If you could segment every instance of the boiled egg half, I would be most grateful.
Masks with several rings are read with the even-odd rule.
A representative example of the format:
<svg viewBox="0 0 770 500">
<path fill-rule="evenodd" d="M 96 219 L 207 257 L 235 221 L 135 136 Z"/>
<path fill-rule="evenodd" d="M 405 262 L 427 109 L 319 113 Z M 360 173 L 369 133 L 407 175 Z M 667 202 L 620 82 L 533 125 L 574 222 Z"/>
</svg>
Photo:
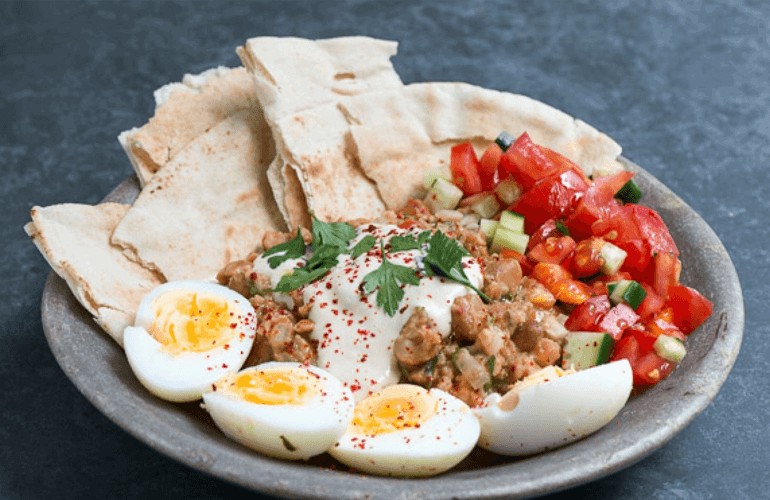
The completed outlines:
<svg viewBox="0 0 770 500">
<path fill-rule="evenodd" d="M 319 368 L 291 362 L 271 362 L 245 369 L 238 373 L 227 376 L 215 384 L 215 390 L 203 395 L 204 405 L 216 424 L 228 437 L 245 446 L 273 457 L 287 459 L 306 459 L 324 452 L 344 433 L 352 417 L 354 404 L 351 391 L 330 374 Z"/>
<path fill-rule="evenodd" d="M 479 423 L 465 403 L 446 392 L 436 389 L 427 390 L 416 385 L 398 384 L 388 387 L 358 402 L 355 408 L 353 419 L 345 434 L 329 449 L 329 453 L 339 461 L 358 470 L 372 474 L 398 476 L 429 476 L 444 472 L 458 463 L 469 454 L 476 444 L 479 434 Z"/>
<path fill-rule="evenodd" d="M 152 393 L 163 399 L 176 402 L 194 401 L 201 398 L 202 393 L 211 390 L 211 385 L 226 374 L 238 371 L 246 359 L 254 341 L 256 326 L 255 311 L 246 298 L 227 288 L 213 283 L 201 281 L 175 281 L 158 286 L 141 301 L 136 317 L 135 326 L 126 328 L 124 335 L 124 347 L 130 366 L 140 382 Z"/>
<path fill-rule="evenodd" d="M 480 447 L 502 455 L 518 456 L 537 453 L 571 443 L 596 431 L 611 421 L 624 406 L 630 395 L 632 387 L 632 370 L 626 359 L 575 372 L 566 372 L 556 367 L 548 367 L 519 382 L 506 395 L 492 394 L 485 399 L 484 405 L 473 410 L 481 423 Z"/>
</svg>

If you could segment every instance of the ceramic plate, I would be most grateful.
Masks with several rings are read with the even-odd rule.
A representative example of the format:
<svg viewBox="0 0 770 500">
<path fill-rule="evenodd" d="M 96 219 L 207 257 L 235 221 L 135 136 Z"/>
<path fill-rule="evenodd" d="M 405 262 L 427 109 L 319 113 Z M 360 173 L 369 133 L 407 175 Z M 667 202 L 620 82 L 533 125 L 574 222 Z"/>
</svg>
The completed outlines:
<svg viewBox="0 0 770 500">
<path fill-rule="evenodd" d="M 628 168 L 638 172 L 636 179 L 645 194 L 643 202 L 657 209 L 668 225 L 682 253 L 684 265 L 681 281 L 701 291 L 715 303 L 712 317 L 688 338 L 686 358 L 670 377 L 631 401 L 609 425 L 586 439 L 554 451 L 522 459 L 500 457 L 477 449 L 455 469 L 436 477 L 424 479 L 383 478 L 347 472 L 326 455 L 301 464 L 263 457 L 225 438 L 198 404 L 179 405 L 162 401 L 150 395 L 135 379 L 120 347 L 98 328 L 86 311 L 76 302 L 65 283 L 51 272 L 42 299 L 42 323 L 52 351 L 65 373 L 85 396 L 112 421 L 149 446 L 196 469 L 257 491 L 278 495 L 337 498 L 348 497 L 386 498 L 477 497 L 523 497 L 553 492 L 603 477 L 639 461 L 666 443 L 710 403 L 725 380 L 739 351 L 744 325 L 743 299 L 737 275 L 725 248 L 707 224 L 676 195 L 645 171 L 627 161 Z M 129 204 L 139 192 L 138 184 L 134 178 L 124 181 L 106 199 Z"/>
</svg>

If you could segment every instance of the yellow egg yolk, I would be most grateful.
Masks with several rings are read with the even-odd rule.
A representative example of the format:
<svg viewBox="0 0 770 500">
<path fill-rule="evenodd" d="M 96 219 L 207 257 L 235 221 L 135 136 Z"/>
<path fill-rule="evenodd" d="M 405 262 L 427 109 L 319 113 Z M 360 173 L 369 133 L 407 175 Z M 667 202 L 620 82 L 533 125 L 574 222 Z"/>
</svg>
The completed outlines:
<svg viewBox="0 0 770 500">
<path fill-rule="evenodd" d="M 356 432 L 371 436 L 398 431 L 407 428 L 418 428 L 436 413 L 437 401 L 428 391 L 419 386 L 404 384 L 390 386 L 358 403 L 355 408 L 352 424 Z"/>
<path fill-rule="evenodd" d="M 268 405 L 301 405 L 321 394 L 321 383 L 318 376 L 302 368 L 288 368 L 269 370 L 253 370 L 245 371 L 231 377 L 229 384 L 226 389 L 229 392 L 237 395 L 239 399 L 253 403 Z"/>
<path fill-rule="evenodd" d="M 228 300 L 213 295 L 187 291 L 171 291 L 161 295 L 154 300 L 152 306 L 153 322 L 149 329 L 154 338 L 163 345 L 166 350 L 174 354 L 190 351 L 201 352 L 226 344 L 234 335 L 234 317 L 231 313 Z"/>
</svg>

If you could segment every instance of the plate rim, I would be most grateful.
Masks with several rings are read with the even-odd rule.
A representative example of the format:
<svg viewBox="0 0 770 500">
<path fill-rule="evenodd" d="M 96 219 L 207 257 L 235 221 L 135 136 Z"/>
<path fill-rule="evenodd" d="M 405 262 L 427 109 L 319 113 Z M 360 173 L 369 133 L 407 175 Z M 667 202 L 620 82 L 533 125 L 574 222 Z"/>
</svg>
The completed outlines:
<svg viewBox="0 0 770 500">
<path fill-rule="evenodd" d="M 566 447 L 531 457 L 476 470 L 455 470 L 432 478 L 420 479 L 387 478 L 327 469 L 267 458 L 229 442 L 217 442 L 214 450 L 200 449 L 194 435 L 171 428 L 173 432 L 157 432 L 162 427 L 140 428 L 126 415 L 141 408 L 150 398 L 136 393 L 134 401 L 124 404 L 95 387 L 81 365 L 73 364 L 75 343 L 63 341 L 67 334 L 81 336 L 77 340 L 85 346 L 108 342 L 119 352 L 119 346 L 99 329 L 70 293 L 64 281 L 51 270 L 45 283 L 41 304 L 43 330 L 52 353 L 65 374 L 77 388 L 101 413 L 126 432 L 157 451 L 194 469 L 253 490 L 276 495 L 296 495 L 330 498 L 369 496 L 376 498 L 473 496 L 483 498 L 515 498 L 555 492 L 602 478 L 638 462 L 658 449 L 675 436 L 708 406 L 726 380 L 738 355 L 743 336 L 745 316 L 741 285 L 732 260 L 718 237 L 706 222 L 678 196 L 651 174 L 627 159 L 619 157 L 625 167 L 639 174 L 638 178 L 654 189 L 655 197 L 665 200 L 665 211 L 687 215 L 687 223 L 679 229 L 688 234 L 700 232 L 710 251 L 727 258 L 727 265 L 722 267 L 718 297 L 728 306 L 714 314 L 695 334 L 707 335 L 702 331 L 708 324 L 712 329 L 713 341 L 703 356 L 696 360 L 692 375 L 701 374 L 703 383 L 695 385 L 689 377 L 687 387 L 672 384 L 681 378 L 673 375 L 647 393 L 667 394 L 669 401 L 687 401 L 685 411 L 667 419 L 667 425 L 612 452 L 600 454 L 587 462 L 570 463 L 570 452 L 582 453 L 589 441 L 593 442 L 604 430 Z M 115 201 L 128 190 L 138 190 L 137 178 L 131 175 L 101 201 Z M 57 314 L 85 324 L 97 332 L 67 332 L 63 322 L 53 320 Z M 549 473 L 516 480 L 522 467 Z M 623 424 L 630 413 L 629 409 L 635 398 L 608 427 Z M 263 474 L 244 474 L 246 461 L 263 468 Z M 723 369 L 707 374 L 704 367 L 715 362 Z M 178 411 L 174 404 L 155 401 L 150 408 L 163 409 L 165 404 Z M 555 467 L 549 463 L 563 458 L 569 467 Z M 496 478 L 504 478 L 508 481 L 489 481 Z"/>
</svg>

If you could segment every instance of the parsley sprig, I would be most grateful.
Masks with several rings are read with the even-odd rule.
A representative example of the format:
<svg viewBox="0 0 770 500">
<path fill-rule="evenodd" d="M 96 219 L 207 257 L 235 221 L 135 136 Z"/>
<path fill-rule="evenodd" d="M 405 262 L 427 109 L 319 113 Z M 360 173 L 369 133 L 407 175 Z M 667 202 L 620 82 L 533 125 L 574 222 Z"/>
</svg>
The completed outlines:
<svg viewBox="0 0 770 500">
<path fill-rule="evenodd" d="M 397 310 L 398 306 L 404 295 L 404 291 L 401 286 L 408 284 L 415 285 L 419 284 L 419 278 L 414 269 L 404 266 L 392 263 L 387 258 L 382 241 L 380 241 L 382 256 L 382 264 L 375 270 L 367 274 L 364 278 L 363 282 L 365 293 L 370 294 L 377 289 L 376 301 L 378 306 L 383 308 L 387 315 L 393 317 Z"/>
<path fill-rule="evenodd" d="M 340 252 L 345 252 L 348 248 L 349 243 L 356 235 L 355 229 L 349 224 L 341 222 L 333 223 L 322 222 L 313 215 L 312 222 L 312 244 L 313 252 L 324 246 L 331 246 L 340 249 Z"/>
<path fill-rule="evenodd" d="M 491 299 L 471 283 L 464 271 L 462 264 L 462 258 L 469 253 L 455 240 L 448 237 L 440 231 L 436 231 L 428 241 L 428 250 L 423 262 L 425 266 L 425 273 L 430 276 L 435 275 L 440 276 L 468 287 L 475 291 L 487 304 Z"/>
<path fill-rule="evenodd" d="M 294 259 L 301 257 L 305 254 L 306 246 L 302 237 L 300 229 L 298 227 L 296 237 L 284 243 L 274 246 L 262 254 L 266 257 L 273 256 L 268 259 L 268 263 L 271 269 L 274 269 L 287 260 Z"/>
</svg>

